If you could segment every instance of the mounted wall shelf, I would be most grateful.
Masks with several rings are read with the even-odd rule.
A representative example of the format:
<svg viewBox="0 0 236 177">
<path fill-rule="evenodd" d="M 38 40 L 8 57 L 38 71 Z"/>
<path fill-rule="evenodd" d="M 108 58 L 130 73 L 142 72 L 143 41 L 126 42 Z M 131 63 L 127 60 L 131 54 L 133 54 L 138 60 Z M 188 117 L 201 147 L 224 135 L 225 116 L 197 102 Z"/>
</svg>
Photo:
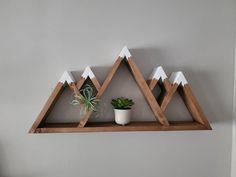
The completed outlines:
<svg viewBox="0 0 236 177">
<path fill-rule="evenodd" d="M 52 93 L 30 130 L 29 133 L 58 133 L 81 132 L 102 132 L 125 131 L 162 131 L 185 130 L 211 130 L 211 127 L 198 102 L 194 96 L 190 87 L 183 73 L 179 72 L 172 73 L 169 80 L 161 65 L 154 69 L 149 79 L 146 82 L 135 63 L 127 47 L 125 45 L 111 69 L 102 85 L 99 82 L 96 78 L 90 67 L 86 67 L 80 79 L 76 82 L 73 76 L 70 72 L 66 71 L 63 74 Z M 157 121 L 149 122 L 146 121 L 142 122 L 131 122 L 130 124 L 123 126 L 118 125 L 113 122 L 94 123 L 88 121 L 94 111 L 90 111 L 85 114 L 78 123 L 47 123 L 46 120 L 65 87 L 69 86 L 72 92 L 79 93 L 79 91 L 88 80 L 90 80 L 96 92 L 96 98 L 100 98 L 104 94 L 112 79 L 122 62 L 125 62 L 149 105 Z M 164 113 L 166 108 L 177 91 L 180 95 L 192 116 L 193 121 L 172 121 L 170 123 Z M 157 84 L 161 87 L 161 92 L 157 99 L 152 92 Z"/>
</svg>

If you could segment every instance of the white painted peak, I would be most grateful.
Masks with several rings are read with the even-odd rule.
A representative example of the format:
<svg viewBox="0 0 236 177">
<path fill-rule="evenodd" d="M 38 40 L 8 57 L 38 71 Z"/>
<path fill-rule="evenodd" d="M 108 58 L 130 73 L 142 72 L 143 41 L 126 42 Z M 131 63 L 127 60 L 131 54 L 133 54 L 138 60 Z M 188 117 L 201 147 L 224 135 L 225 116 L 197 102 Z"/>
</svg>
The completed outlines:
<svg viewBox="0 0 236 177">
<path fill-rule="evenodd" d="M 131 53 L 130 53 L 128 48 L 126 47 L 128 46 L 124 46 L 119 55 L 121 58 L 125 58 L 125 56 L 127 60 L 131 57 Z"/>
<path fill-rule="evenodd" d="M 163 66 L 159 66 L 155 68 L 154 68 L 149 78 L 150 79 L 154 79 L 159 80 L 160 78 L 163 82 L 167 77 L 167 76 L 165 72 L 162 67 Z"/>
<path fill-rule="evenodd" d="M 179 85 L 181 84 L 183 86 L 188 83 L 182 71 L 177 71 L 179 72 L 173 72 L 170 77 L 169 80 L 170 82 L 174 84 L 175 83 Z"/>
<path fill-rule="evenodd" d="M 64 84 L 67 82 L 67 84 L 75 83 L 75 80 L 71 73 L 72 72 L 66 71 L 65 70 L 59 81 L 60 82 Z"/>
<path fill-rule="evenodd" d="M 90 67 L 88 66 L 87 66 L 84 71 L 82 75 L 82 77 L 86 79 L 88 77 L 91 79 L 95 77 L 95 76 Z"/>
</svg>

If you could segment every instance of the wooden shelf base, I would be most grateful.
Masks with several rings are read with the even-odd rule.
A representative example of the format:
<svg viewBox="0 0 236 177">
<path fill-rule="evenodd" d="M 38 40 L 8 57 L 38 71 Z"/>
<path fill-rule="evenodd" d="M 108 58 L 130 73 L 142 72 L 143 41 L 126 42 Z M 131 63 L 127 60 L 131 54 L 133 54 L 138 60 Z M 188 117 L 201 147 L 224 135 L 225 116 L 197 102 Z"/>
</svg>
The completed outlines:
<svg viewBox="0 0 236 177">
<path fill-rule="evenodd" d="M 117 125 L 116 123 L 112 122 L 94 122 L 92 123 L 88 122 L 85 127 L 78 127 L 79 123 L 50 123 L 44 124 L 41 128 L 37 128 L 35 132 L 36 133 L 60 133 L 91 132 L 106 132 L 137 131 L 172 131 L 193 130 L 210 130 L 210 129 L 203 125 L 197 122 L 189 121 L 174 121 L 170 122 L 170 126 L 164 126 L 159 123 L 155 121 L 156 122 L 131 122 L 130 124 L 123 126 Z"/>
</svg>

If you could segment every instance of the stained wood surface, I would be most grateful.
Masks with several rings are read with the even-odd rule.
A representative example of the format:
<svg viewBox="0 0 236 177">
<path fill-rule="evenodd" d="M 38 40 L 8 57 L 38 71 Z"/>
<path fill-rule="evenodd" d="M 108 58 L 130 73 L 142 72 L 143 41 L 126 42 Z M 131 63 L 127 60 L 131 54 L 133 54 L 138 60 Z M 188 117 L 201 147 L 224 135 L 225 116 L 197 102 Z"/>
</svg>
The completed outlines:
<svg viewBox="0 0 236 177">
<path fill-rule="evenodd" d="M 79 80 L 76 84 L 76 86 L 78 90 L 82 87 L 86 79 L 82 77 L 81 76 Z"/>
<path fill-rule="evenodd" d="M 98 91 L 96 97 L 97 98 L 99 99 L 103 94 L 107 88 L 111 81 L 113 77 L 120 65 L 122 61 L 122 58 L 118 57 L 114 64 L 113 65 L 106 78 L 104 82 Z M 91 116 L 92 115 L 92 111 L 90 111 L 84 115 L 81 119 L 79 124 L 78 127 L 84 127 Z"/>
<path fill-rule="evenodd" d="M 190 88 L 189 83 L 178 89 L 183 99 L 185 104 L 195 121 L 196 121 L 204 125 L 209 129 L 212 129 L 208 120 L 199 104 L 196 98 L 193 94 L 191 87 Z"/>
<path fill-rule="evenodd" d="M 154 96 L 148 86 L 142 75 L 132 58 L 129 58 L 128 61 L 129 66 L 137 83 L 141 90 L 148 103 L 154 114 L 156 118 L 162 125 L 169 126 L 169 123 L 167 119 L 157 102 Z"/>
<path fill-rule="evenodd" d="M 176 131 L 197 130 L 208 130 L 205 126 L 197 122 L 188 121 L 178 122 L 170 122 L 170 126 L 164 126 L 159 123 L 156 121 L 154 122 L 132 122 L 129 124 L 124 126 L 118 125 L 117 124 L 113 122 L 99 123 L 94 123 L 88 122 L 85 127 L 78 127 L 78 123 L 62 123 L 58 124 L 54 123 L 47 124 L 42 128 L 38 128 L 35 133 L 60 133 L 91 132 L 111 132 L 142 131 Z"/>
<path fill-rule="evenodd" d="M 155 79 L 147 80 L 147 84 L 148 84 L 150 90 L 153 91 L 158 82 L 158 80 L 157 80 L 154 78 Z"/>
<path fill-rule="evenodd" d="M 172 99 L 174 95 L 174 92 L 175 94 L 178 87 L 178 85 L 176 84 L 168 85 L 170 84 L 163 84 L 165 88 L 165 91 L 162 92 L 158 98 L 158 101 L 161 106 L 161 108 L 164 112 L 165 111 L 167 106 L 170 102 Z M 167 85 L 169 86 L 166 86 Z"/>
<path fill-rule="evenodd" d="M 99 99 L 102 96 L 109 85 L 114 75 L 118 69 L 122 61 L 125 61 L 129 68 L 134 78 L 153 112 L 157 120 L 158 121 L 152 122 L 132 122 L 126 126 L 122 126 L 118 125 L 113 122 L 101 123 L 92 123 L 88 122 L 89 119 L 94 111 L 90 111 L 83 116 L 79 123 L 46 123 L 45 120 L 51 111 L 55 104 L 58 99 L 62 93 L 66 84 L 58 83 L 31 128 L 29 133 L 56 133 L 79 132 L 101 132 L 124 131 L 168 131 L 191 130 L 211 130 L 211 127 L 204 113 L 192 91 L 190 86 L 187 83 L 183 86 L 175 84 L 171 84 L 167 78 L 164 81 L 153 79 L 146 82 L 134 61 L 132 57 L 130 57 L 126 60 L 119 57 L 118 58 L 113 65 L 106 78 L 101 86 L 99 82 L 96 77 L 90 78 L 97 91 L 96 97 Z M 177 91 L 179 92 L 186 106 L 193 117 L 194 121 L 173 121 L 169 122 L 163 113 Z M 68 86 L 74 91 L 75 94 L 80 94 L 79 90 L 81 89 L 86 80 L 86 78 L 81 77 L 77 83 L 72 83 Z M 162 92 L 158 98 L 158 103 L 152 92 L 157 84 L 162 88 Z"/>
<path fill-rule="evenodd" d="M 190 88 L 189 84 L 185 84 L 184 86 L 176 84 L 171 84 L 168 79 L 166 79 L 162 82 L 159 83 L 156 79 L 153 79 L 148 81 L 149 86 L 150 90 L 153 90 L 157 84 L 161 87 L 162 87 L 162 91 L 158 98 L 158 102 L 160 105 L 162 110 L 165 111 L 166 108 L 172 99 L 175 93 L 178 91 L 186 106 L 192 116 L 193 119 L 197 122 L 207 127 L 207 129 L 212 129 L 209 122 L 192 91 L 191 86 Z"/>
<path fill-rule="evenodd" d="M 100 90 L 101 86 L 99 82 L 96 77 L 92 78 L 91 79 L 91 80 L 95 87 L 97 91 Z"/>
<path fill-rule="evenodd" d="M 51 111 L 59 97 L 60 96 L 64 89 L 64 85 L 60 82 L 59 81 L 51 94 L 43 108 L 39 114 L 37 118 L 33 124 L 30 130 L 29 129 L 29 133 L 35 133 L 36 130 L 43 121 L 44 123 L 44 121 Z"/>
</svg>

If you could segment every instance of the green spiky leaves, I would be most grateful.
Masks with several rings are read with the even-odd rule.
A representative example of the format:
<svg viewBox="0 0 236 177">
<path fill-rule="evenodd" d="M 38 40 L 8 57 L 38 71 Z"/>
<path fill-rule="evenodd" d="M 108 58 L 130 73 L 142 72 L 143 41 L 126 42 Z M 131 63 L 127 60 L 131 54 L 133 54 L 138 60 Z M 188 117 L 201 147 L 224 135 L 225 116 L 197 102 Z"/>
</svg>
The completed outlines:
<svg viewBox="0 0 236 177">
<path fill-rule="evenodd" d="M 134 102 L 130 99 L 122 97 L 118 97 L 120 98 L 112 99 L 111 103 L 115 109 L 131 109 L 131 106 L 134 105 Z"/>
<path fill-rule="evenodd" d="M 86 113 L 90 111 L 96 111 L 100 100 L 96 98 L 96 95 L 95 95 L 92 87 L 88 84 L 86 84 L 84 88 L 80 90 L 80 94 L 79 95 L 75 94 L 74 97 L 75 99 L 70 103 L 73 105 L 77 105 L 81 106 L 81 110 Z"/>
</svg>

